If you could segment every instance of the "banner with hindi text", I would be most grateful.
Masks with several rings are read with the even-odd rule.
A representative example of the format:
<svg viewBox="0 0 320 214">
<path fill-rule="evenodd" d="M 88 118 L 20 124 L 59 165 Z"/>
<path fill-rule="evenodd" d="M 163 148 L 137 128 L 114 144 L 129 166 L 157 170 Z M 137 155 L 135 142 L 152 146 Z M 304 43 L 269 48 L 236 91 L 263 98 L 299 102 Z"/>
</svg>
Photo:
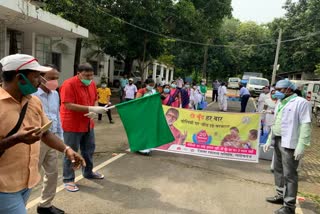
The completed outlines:
<svg viewBox="0 0 320 214">
<path fill-rule="evenodd" d="M 175 139 L 173 142 L 166 144 L 155 149 L 168 152 L 179 153 L 205 157 L 250 162 L 258 162 L 259 141 L 260 131 L 260 114 L 252 113 L 240 113 L 218 112 L 200 111 L 163 106 L 163 108 L 167 122 Z"/>
</svg>

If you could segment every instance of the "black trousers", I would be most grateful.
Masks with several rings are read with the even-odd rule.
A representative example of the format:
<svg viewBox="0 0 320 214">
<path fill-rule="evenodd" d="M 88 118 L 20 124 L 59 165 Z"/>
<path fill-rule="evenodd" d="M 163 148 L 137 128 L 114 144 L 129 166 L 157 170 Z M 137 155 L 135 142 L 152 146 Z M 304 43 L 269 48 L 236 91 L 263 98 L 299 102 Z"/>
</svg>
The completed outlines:
<svg viewBox="0 0 320 214">
<path fill-rule="evenodd" d="M 290 208 L 295 209 L 297 193 L 298 191 L 298 174 L 297 169 L 299 165 L 299 161 L 295 160 L 294 153 L 294 149 L 285 148 L 281 146 L 281 137 L 275 137 L 274 154 L 274 172 L 277 194 L 283 197 L 284 201 L 284 205 Z"/>
<path fill-rule="evenodd" d="M 110 123 L 112 120 L 111 113 L 111 109 L 110 109 L 106 112 L 108 117 Z M 102 118 L 102 114 L 98 114 L 98 120 L 101 120 Z M 99 106 L 104 106 L 107 104 L 98 103 Z"/>
<path fill-rule="evenodd" d="M 218 102 L 218 90 L 213 90 L 212 93 L 212 101 L 214 101 Z"/>
<path fill-rule="evenodd" d="M 241 112 L 245 112 L 246 111 L 246 107 L 249 99 L 250 97 L 250 95 L 243 95 L 241 98 Z"/>
</svg>

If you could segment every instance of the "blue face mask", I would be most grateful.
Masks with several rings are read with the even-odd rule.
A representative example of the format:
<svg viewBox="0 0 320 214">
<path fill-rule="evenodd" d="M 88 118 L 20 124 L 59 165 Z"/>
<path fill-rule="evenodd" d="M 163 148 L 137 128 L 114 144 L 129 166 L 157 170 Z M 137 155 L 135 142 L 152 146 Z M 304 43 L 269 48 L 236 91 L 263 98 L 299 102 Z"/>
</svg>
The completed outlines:
<svg viewBox="0 0 320 214">
<path fill-rule="evenodd" d="M 279 100 L 280 100 L 284 99 L 286 95 L 283 93 L 279 91 L 276 91 L 275 94 L 272 95 L 273 97 Z"/>
<path fill-rule="evenodd" d="M 176 88 L 176 84 L 171 84 L 172 89 L 173 88 Z"/>
<path fill-rule="evenodd" d="M 170 91 L 170 89 L 166 88 L 164 89 L 164 93 L 169 93 Z"/>
</svg>

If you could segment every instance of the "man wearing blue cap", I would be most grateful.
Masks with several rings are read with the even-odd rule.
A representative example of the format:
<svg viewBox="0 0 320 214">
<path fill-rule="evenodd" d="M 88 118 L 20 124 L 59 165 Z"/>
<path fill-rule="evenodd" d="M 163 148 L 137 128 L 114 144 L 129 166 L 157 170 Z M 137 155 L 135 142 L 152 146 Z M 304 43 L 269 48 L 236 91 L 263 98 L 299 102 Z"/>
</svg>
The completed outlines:
<svg viewBox="0 0 320 214">
<path fill-rule="evenodd" d="M 274 160 L 274 173 L 277 196 L 265 198 L 268 202 L 276 204 L 284 204 L 281 208 L 274 213 L 279 214 L 295 214 L 295 209 L 296 199 L 298 188 L 298 176 L 297 169 L 300 161 L 303 156 L 305 145 L 310 146 L 311 124 L 311 109 L 308 101 L 298 96 L 294 93 L 296 86 L 288 80 L 287 79 L 276 82 L 276 93 L 273 95 L 279 100 L 275 109 L 275 118 L 271 133 L 264 147 L 264 152 L 268 151 L 271 145 L 273 145 L 275 153 Z"/>
</svg>

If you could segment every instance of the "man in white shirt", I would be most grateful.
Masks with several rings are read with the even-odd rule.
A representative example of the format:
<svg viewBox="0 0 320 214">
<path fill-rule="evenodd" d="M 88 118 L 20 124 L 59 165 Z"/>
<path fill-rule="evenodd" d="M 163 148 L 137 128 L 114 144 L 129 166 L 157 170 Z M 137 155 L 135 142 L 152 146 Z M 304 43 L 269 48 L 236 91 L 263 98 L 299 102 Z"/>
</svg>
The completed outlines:
<svg viewBox="0 0 320 214">
<path fill-rule="evenodd" d="M 224 82 L 222 83 L 221 84 L 218 89 L 218 94 L 219 106 L 220 110 L 226 112 L 227 110 L 227 89 Z"/>
<path fill-rule="evenodd" d="M 258 107 L 257 111 L 260 112 L 262 112 L 264 110 L 265 100 L 269 98 L 270 96 L 269 92 L 270 92 L 269 86 L 265 86 L 263 89 L 263 90 L 258 99 Z"/>
<path fill-rule="evenodd" d="M 288 79 L 277 81 L 274 97 L 278 99 L 276 107 L 275 106 L 274 122 L 272 126 L 272 132 L 269 136 L 268 140 L 263 149 L 265 153 L 269 150 L 271 145 L 274 147 L 274 173 L 277 195 L 266 198 L 266 201 L 270 203 L 284 205 L 278 210 L 274 212 L 277 214 L 295 214 L 297 194 L 298 192 L 298 173 L 297 169 L 299 165 L 299 161 L 303 158 L 305 147 L 310 146 L 311 128 L 311 116 L 312 114 L 309 102 L 303 98 L 297 96 L 294 92 L 296 90 L 296 86 L 291 82 Z"/>
<path fill-rule="evenodd" d="M 125 100 L 127 101 L 132 100 L 134 99 L 137 92 L 137 87 L 133 84 L 133 80 L 131 77 L 129 80 L 129 84 L 126 85 L 124 89 L 125 95 Z"/>
</svg>

